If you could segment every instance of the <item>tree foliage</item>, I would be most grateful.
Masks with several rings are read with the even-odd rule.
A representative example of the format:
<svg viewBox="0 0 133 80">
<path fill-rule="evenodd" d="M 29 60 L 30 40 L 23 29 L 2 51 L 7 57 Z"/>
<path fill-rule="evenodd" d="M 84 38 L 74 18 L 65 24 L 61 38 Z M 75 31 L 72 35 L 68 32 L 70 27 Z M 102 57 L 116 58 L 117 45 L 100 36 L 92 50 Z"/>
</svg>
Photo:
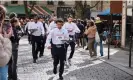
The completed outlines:
<svg viewBox="0 0 133 80">
<path fill-rule="evenodd" d="M 95 5 L 93 6 L 88 5 L 87 2 L 88 1 L 75 1 L 75 7 L 76 17 L 78 18 L 85 19 L 86 17 L 86 12 L 89 8 L 89 10 L 97 6 L 98 5 L 100 1 L 97 1 Z"/>
</svg>

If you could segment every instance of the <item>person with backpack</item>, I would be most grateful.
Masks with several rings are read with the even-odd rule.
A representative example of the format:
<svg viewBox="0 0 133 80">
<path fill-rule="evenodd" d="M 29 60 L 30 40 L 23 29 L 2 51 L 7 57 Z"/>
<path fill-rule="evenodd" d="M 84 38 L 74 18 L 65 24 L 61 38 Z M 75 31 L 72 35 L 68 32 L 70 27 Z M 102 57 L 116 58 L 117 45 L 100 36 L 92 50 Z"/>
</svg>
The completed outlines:
<svg viewBox="0 0 133 80">
<path fill-rule="evenodd" d="M 99 17 L 97 17 L 95 21 L 95 22 L 99 36 L 100 36 L 100 52 L 101 56 L 104 56 L 103 49 L 103 43 L 102 45 L 103 38 L 103 34 L 105 26 L 103 22 L 101 21 Z M 95 49 L 97 49 L 97 44 L 99 43 L 95 43 Z"/>
<path fill-rule="evenodd" d="M 5 20 L 4 22 L 4 20 L 6 15 L 6 8 L 1 5 L 0 6 L 0 80 L 7 80 L 8 70 L 8 63 L 11 57 L 12 52 L 12 48 L 10 39 L 9 39 L 11 36 L 12 32 L 11 25 L 9 24 L 4 25 Z"/>
</svg>

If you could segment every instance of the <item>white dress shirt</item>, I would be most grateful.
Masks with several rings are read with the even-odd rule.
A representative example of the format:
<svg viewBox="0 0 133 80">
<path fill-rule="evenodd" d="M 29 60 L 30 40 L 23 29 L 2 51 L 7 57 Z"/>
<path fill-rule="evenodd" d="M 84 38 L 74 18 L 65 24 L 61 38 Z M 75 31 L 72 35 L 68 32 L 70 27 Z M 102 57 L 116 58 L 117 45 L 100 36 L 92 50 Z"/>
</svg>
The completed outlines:
<svg viewBox="0 0 133 80">
<path fill-rule="evenodd" d="M 55 22 L 56 21 L 52 21 L 49 25 L 49 27 L 48 31 L 50 32 L 52 29 L 57 28 L 57 26 Z"/>
<path fill-rule="evenodd" d="M 35 29 L 35 30 L 32 34 L 32 35 L 37 36 L 41 36 L 41 34 L 44 35 L 44 30 L 43 23 L 39 21 L 37 23 L 33 22 L 32 24 L 31 22 L 30 29 Z"/>
<path fill-rule="evenodd" d="M 30 31 L 29 31 L 31 28 L 31 24 L 32 26 L 33 22 L 27 22 L 27 24 L 25 26 L 25 32 L 27 28 L 28 30 L 29 35 L 30 33 Z"/>
<path fill-rule="evenodd" d="M 52 38 L 52 43 L 56 45 L 57 44 L 65 44 L 61 41 L 64 40 L 69 40 L 69 35 L 67 31 L 68 30 L 61 28 L 63 29 L 53 28 L 55 29 L 51 30 L 47 38 L 45 46 L 47 47 L 51 46 L 51 42 L 50 44 Z"/>
<path fill-rule="evenodd" d="M 63 28 L 67 29 L 67 30 L 70 36 L 71 35 L 75 35 L 75 33 L 80 33 L 80 30 L 75 23 L 71 22 L 71 23 L 66 22 L 63 26 Z"/>
</svg>

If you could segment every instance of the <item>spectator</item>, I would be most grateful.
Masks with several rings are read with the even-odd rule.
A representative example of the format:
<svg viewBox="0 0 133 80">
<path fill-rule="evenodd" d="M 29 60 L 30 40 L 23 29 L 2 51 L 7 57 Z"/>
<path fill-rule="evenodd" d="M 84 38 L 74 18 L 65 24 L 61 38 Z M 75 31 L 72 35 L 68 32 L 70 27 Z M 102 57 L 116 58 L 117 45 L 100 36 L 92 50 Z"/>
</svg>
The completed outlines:
<svg viewBox="0 0 133 80">
<path fill-rule="evenodd" d="M 97 17 L 95 22 L 99 36 L 100 36 L 100 53 L 102 57 L 103 55 L 103 43 L 102 45 L 103 37 L 104 27 L 105 27 L 103 22 L 101 21 L 99 17 Z M 97 43 L 95 44 L 95 48 L 96 50 Z"/>
<path fill-rule="evenodd" d="M 88 39 L 88 48 L 90 53 L 90 57 L 97 56 L 96 52 L 94 48 L 95 38 L 96 31 L 96 27 L 93 21 L 90 22 L 90 27 L 88 29 L 85 33 L 87 35 Z M 93 55 L 93 53 L 94 53 L 94 54 Z"/>
<path fill-rule="evenodd" d="M 8 24 L 4 25 L 4 21 L 6 13 L 6 9 L 1 5 L 0 6 L 0 58 L 1 56 L 0 61 L 0 80 L 7 80 L 8 68 L 7 62 L 8 63 L 9 62 L 11 55 L 12 50 L 11 52 L 12 49 L 10 40 L 7 38 L 11 38 L 10 37 L 12 33 L 12 30 L 10 24 Z"/>
</svg>

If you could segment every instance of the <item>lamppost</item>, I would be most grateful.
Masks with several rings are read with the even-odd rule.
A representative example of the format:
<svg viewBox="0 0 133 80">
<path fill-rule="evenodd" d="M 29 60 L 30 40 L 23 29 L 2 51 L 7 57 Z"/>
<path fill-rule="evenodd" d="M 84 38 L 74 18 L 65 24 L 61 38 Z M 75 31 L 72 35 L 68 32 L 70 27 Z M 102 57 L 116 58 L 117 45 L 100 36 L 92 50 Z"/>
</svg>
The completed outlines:
<svg viewBox="0 0 133 80">
<path fill-rule="evenodd" d="M 129 60 L 129 66 L 131 69 L 131 63 L 132 51 L 132 40 L 133 36 L 132 38 L 133 34 L 132 36 L 133 32 L 133 5 L 132 7 L 132 19 L 131 30 L 130 43 L 130 47 Z M 133 4 L 133 0 L 132 3 Z"/>
</svg>

